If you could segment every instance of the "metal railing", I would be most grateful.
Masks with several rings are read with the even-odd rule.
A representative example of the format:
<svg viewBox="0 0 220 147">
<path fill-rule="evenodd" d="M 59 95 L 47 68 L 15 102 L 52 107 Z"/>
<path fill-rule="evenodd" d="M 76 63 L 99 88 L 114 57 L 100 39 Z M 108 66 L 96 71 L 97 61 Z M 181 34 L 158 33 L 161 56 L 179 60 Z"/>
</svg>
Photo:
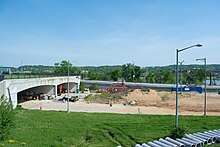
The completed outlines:
<svg viewBox="0 0 220 147">
<path fill-rule="evenodd" d="M 25 73 L 15 73 L 11 74 L 3 74 L 3 79 L 22 79 L 37 78 L 41 78 L 56 77 L 64 77 L 69 75 L 66 74 L 57 74 L 51 73 L 43 74 L 27 73 L 23 74 Z M 70 74 L 70 76 L 81 76 L 78 74 Z"/>
</svg>

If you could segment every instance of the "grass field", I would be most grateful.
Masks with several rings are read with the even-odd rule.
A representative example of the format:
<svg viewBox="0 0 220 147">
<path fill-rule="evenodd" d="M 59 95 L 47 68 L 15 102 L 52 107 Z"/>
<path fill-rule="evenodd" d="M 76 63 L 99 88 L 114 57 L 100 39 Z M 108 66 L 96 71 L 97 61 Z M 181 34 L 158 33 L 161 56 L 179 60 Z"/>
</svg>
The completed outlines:
<svg viewBox="0 0 220 147">
<path fill-rule="evenodd" d="M 11 144 L 4 142 L 0 142 L 6 146 L 21 146 L 21 145 L 33 147 L 104 147 L 113 147 L 119 145 L 125 147 L 133 146 L 137 143 L 142 143 L 154 140 L 169 135 L 169 130 L 175 123 L 175 116 L 141 115 L 119 114 L 89 113 L 72 113 L 49 111 L 17 110 L 16 119 L 16 125 L 10 137 L 10 139 L 17 141 Z M 220 116 L 209 116 L 205 117 L 201 116 L 179 116 L 179 125 L 188 128 L 188 133 L 198 132 L 215 129 L 220 129 Z"/>
</svg>

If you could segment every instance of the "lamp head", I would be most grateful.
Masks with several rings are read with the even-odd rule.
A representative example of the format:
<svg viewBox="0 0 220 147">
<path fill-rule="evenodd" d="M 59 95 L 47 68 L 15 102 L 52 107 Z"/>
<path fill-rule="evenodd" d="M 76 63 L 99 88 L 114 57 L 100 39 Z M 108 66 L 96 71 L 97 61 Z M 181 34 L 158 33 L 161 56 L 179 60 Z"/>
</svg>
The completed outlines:
<svg viewBox="0 0 220 147">
<path fill-rule="evenodd" d="M 196 59 L 196 61 L 203 61 L 204 60 L 205 62 L 206 58 L 198 58 L 200 59 Z"/>
<path fill-rule="evenodd" d="M 200 44 L 198 44 L 194 46 L 198 47 L 202 47 L 202 45 Z"/>
</svg>

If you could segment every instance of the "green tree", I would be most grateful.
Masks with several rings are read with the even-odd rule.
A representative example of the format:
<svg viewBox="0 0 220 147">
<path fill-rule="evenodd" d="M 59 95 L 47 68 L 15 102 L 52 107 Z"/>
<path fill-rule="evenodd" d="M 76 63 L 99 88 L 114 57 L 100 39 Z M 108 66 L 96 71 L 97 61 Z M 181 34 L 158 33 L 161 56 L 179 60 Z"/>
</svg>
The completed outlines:
<svg viewBox="0 0 220 147">
<path fill-rule="evenodd" d="M 146 82 L 153 83 L 159 83 L 170 84 L 175 83 L 175 75 L 169 70 L 163 70 L 159 71 L 151 72 L 146 76 Z"/>
<path fill-rule="evenodd" d="M 126 81 L 132 81 L 132 64 L 128 63 L 123 65 L 122 66 L 122 76 L 125 80 Z"/>
<path fill-rule="evenodd" d="M 204 80 L 205 81 L 207 77 L 205 79 L 205 70 L 203 69 L 193 69 L 195 70 L 190 70 L 190 72 L 183 76 L 186 76 L 187 84 L 204 84 Z M 210 74 L 210 70 L 209 72 L 208 70 L 206 75 L 208 76 Z"/>
<path fill-rule="evenodd" d="M 119 77 L 120 79 L 122 75 L 122 71 L 119 67 L 118 69 L 116 69 L 112 72 L 111 73 L 111 79 L 115 81 L 118 81 Z"/>
<path fill-rule="evenodd" d="M 7 99 L 3 96 L 1 96 L 0 101 L 0 140 L 4 140 L 7 139 L 8 135 L 9 135 L 11 130 L 14 125 L 14 117 L 15 115 L 12 104 L 11 99 Z"/>
<path fill-rule="evenodd" d="M 99 74 L 98 74 L 95 72 L 90 70 L 88 73 L 88 78 L 91 80 L 98 80 L 99 78 Z"/>
<path fill-rule="evenodd" d="M 145 72 L 141 69 L 142 68 L 138 66 L 134 66 L 134 71 L 132 71 L 132 73 L 134 76 L 134 81 L 139 82 L 141 81 L 140 78 L 143 72 Z"/>
<path fill-rule="evenodd" d="M 154 72 L 149 72 L 145 79 L 146 79 L 146 82 L 149 83 L 155 83 L 156 75 Z"/>
<path fill-rule="evenodd" d="M 133 81 L 134 78 L 134 81 L 139 81 L 140 79 L 140 75 L 141 77 L 142 72 L 141 68 L 138 66 L 134 66 L 133 64 L 129 63 L 122 65 L 122 77 L 127 81 Z"/>
<path fill-rule="evenodd" d="M 79 67 L 73 66 L 70 62 L 69 64 L 67 60 L 63 60 L 63 61 L 60 62 L 62 63 L 55 63 L 55 71 L 54 72 L 58 74 L 67 74 L 68 72 L 68 65 L 69 67 L 69 71 L 70 75 L 73 74 L 81 74 L 81 69 Z"/>
<path fill-rule="evenodd" d="M 99 74 L 99 80 L 102 80 L 107 81 L 111 80 L 111 76 L 110 73 L 103 73 Z"/>
<path fill-rule="evenodd" d="M 173 74 L 172 73 L 170 70 L 163 70 L 161 73 L 163 77 L 163 80 L 162 78 L 163 83 L 167 84 L 171 84 L 175 83 L 175 75 Z"/>
</svg>

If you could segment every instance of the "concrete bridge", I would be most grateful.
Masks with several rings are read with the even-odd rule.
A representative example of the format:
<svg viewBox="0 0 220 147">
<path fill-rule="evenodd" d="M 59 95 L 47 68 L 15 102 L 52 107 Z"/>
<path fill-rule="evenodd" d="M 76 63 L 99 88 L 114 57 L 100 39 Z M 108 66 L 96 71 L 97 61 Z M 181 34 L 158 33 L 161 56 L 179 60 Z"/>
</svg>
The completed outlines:
<svg viewBox="0 0 220 147">
<path fill-rule="evenodd" d="M 67 89 L 68 77 L 53 77 L 51 78 L 43 78 L 23 79 L 15 79 L 5 80 L 0 82 L 0 96 L 3 95 L 9 98 L 10 97 L 12 101 L 13 106 L 16 107 L 18 103 L 18 94 L 25 91 L 28 92 L 43 93 L 57 96 L 57 90 L 59 85 L 62 85 L 63 88 Z M 70 92 L 77 92 L 79 89 L 80 81 L 80 77 L 78 76 L 70 76 L 69 79 Z"/>
</svg>

